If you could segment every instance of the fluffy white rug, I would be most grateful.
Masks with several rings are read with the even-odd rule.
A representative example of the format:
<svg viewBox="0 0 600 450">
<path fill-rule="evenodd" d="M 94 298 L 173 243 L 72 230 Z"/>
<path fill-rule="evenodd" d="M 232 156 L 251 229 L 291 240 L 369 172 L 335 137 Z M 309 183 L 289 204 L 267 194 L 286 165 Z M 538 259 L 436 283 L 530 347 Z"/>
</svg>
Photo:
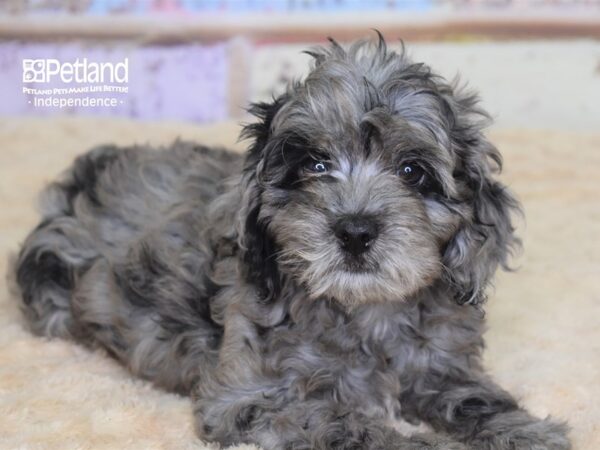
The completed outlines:
<svg viewBox="0 0 600 450">
<path fill-rule="evenodd" d="M 487 307 L 489 324 L 486 364 L 497 380 L 539 417 L 549 414 L 570 421 L 575 450 L 596 450 L 600 448 L 600 259 L 600 136 L 523 130 L 494 132 L 492 136 L 505 155 L 506 171 L 503 177 L 524 203 L 528 224 L 519 228 L 526 247 L 523 256 L 516 261 L 519 272 L 500 275 Z M 131 376 L 102 352 L 92 352 L 71 343 L 35 338 L 26 331 L 16 305 L 4 285 L 0 290 L 0 448 L 13 449 L 156 449 L 210 449 L 194 436 L 190 400 L 161 391 Z M 0 124 L 0 271 L 7 272 L 7 256 L 14 251 L 37 220 L 33 207 L 37 191 L 70 163 L 74 156 L 93 145 L 106 142 L 167 144 L 177 137 L 215 144 L 234 146 L 239 128 L 232 123 L 200 128 L 192 125 L 141 123 L 118 120 L 73 118 L 69 119 L 4 119 Z"/>
</svg>

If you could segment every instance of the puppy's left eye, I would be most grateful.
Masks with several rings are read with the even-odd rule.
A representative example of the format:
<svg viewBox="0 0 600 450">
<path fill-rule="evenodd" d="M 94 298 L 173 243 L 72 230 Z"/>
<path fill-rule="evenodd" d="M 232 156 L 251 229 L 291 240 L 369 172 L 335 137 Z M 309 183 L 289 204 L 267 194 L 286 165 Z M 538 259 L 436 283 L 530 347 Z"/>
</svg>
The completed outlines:
<svg viewBox="0 0 600 450">
<path fill-rule="evenodd" d="M 327 172 L 329 170 L 329 166 L 327 162 L 319 160 L 312 160 L 307 163 L 305 167 L 307 171 L 318 174 Z"/>
<path fill-rule="evenodd" d="M 397 175 L 404 180 L 404 182 L 410 186 L 415 187 L 421 186 L 426 183 L 427 174 L 423 168 L 418 165 L 414 163 L 404 163 L 397 169 Z"/>
</svg>

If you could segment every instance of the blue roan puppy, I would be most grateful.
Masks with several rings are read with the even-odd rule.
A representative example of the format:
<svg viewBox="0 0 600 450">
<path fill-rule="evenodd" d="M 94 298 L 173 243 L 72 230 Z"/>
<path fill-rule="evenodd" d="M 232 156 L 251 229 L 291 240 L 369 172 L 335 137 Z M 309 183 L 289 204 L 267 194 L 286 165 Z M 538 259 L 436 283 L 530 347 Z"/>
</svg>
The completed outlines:
<svg viewBox="0 0 600 450">
<path fill-rule="evenodd" d="M 104 348 L 133 373 L 165 389 L 192 395 L 199 437 L 224 444 L 255 443 L 267 449 L 392 449 L 561 450 L 570 448 L 564 424 L 533 418 L 483 372 L 481 361 L 484 292 L 498 266 L 506 266 L 511 250 L 518 245 L 510 219 L 519 204 L 494 176 L 502 164 L 498 151 L 481 133 L 487 119 L 475 96 L 433 74 L 427 66 L 413 63 L 402 53 L 391 52 L 382 38 L 373 42 L 361 41 L 345 49 L 333 41 L 329 47 L 310 50 L 315 62 L 308 76 L 274 101 L 251 107 L 257 120 L 242 131 L 252 141 L 245 156 L 178 141 L 169 149 L 99 147 L 78 158 L 65 176 L 45 190 L 45 217 L 24 243 L 15 268 L 26 316 L 34 333 L 70 339 Z M 390 420 L 401 417 L 411 422 L 425 421 L 435 432 L 405 437 L 389 426 Z"/>
</svg>

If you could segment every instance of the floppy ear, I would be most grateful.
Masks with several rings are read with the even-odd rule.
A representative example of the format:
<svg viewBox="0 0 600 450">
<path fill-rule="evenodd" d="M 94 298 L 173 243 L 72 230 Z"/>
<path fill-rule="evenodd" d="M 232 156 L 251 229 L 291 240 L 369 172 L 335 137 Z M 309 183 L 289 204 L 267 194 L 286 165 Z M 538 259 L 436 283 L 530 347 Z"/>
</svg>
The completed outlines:
<svg viewBox="0 0 600 450">
<path fill-rule="evenodd" d="M 277 245 L 268 228 L 269 219 L 263 215 L 262 202 L 264 186 L 261 182 L 261 177 L 265 164 L 266 148 L 271 132 L 271 121 L 284 102 L 283 96 L 270 103 L 258 103 L 251 106 L 249 112 L 257 118 L 256 122 L 245 126 L 241 134 L 242 138 L 253 139 L 247 153 L 241 182 L 242 194 L 242 207 L 240 211 L 239 228 L 239 244 L 242 264 L 241 271 L 247 282 L 255 286 L 261 299 L 266 302 L 278 297 L 281 287 L 281 278 L 276 261 Z"/>
<path fill-rule="evenodd" d="M 443 257 L 447 280 L 451 286 L 456 300 L 459 304 L 477 304 L 485 301 L 485 289 L 499 265 L 508 270 L 508 259 L 512 252 L 520 247 L 520 240 L 515 236 L 511 218 L 513 212 L 520 212 L 520 205 L 505 186 L 494 179 L 494 174 L 501 172 L 502 164 L 500 153 L 483 135 L 477 125 L 456 123 L 454 129 L 454 141 L 458 148 L 457 152 L 460 158 L 460 165 L 454 175 L 458 182 L 462 182 L 468 193 L 465 200 L 471 206 L 472 214 L 464 220 L 463 224 L 445 248 Z M 467 98 L 461 107 L 473 108 L 476 98 Z M 477 114 L 485 114 L 471 109 Z"/>
</svg>

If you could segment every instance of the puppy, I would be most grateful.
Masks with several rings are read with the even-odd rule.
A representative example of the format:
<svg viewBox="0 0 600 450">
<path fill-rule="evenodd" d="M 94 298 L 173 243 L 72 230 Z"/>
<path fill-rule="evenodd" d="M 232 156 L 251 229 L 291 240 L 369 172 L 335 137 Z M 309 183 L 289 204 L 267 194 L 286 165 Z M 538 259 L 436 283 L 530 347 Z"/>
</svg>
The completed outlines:
<svg viewBox="0 0 600 450">
<path fill-rule="evenodd" d="M 99 147 L 78 158 L 65 176 L 45 190 L 44 219 L 25 241 L 15 268 L 24 311 L 33 332 L 104 348 L 133 373 L 165 389 L 192 396 L 199 437 L 224 444 L 255 443 L 266 449 L 482 449 L 486 450 L 569 449 L 565 424 L 533 418 L 483 372 L 481 361 L 483 317 L 480 306 L 491 278 L 518 244 L 510 219 L 519 204 L 494 176 L 502 164 L 498 151 L 481 133 L 487 118 L 474 96 L 434 75 L 426 65 L 411 63 L 404 53 L 389 51 L 382 37 L 376 42 L 359 42 L 345 49 L 332 40 L 330 47 L 310 50 L 315 62 L 309 75 L 271 103 L 256 104 L 250 109 L 258 121 L 245 127 L 243 136 L 252 140 L 245 156 L 178 141 L 169 149 Z M 405 437 L 389 425 L 391 419 L 428 423 L 434 432 Z"/>
</svg>

